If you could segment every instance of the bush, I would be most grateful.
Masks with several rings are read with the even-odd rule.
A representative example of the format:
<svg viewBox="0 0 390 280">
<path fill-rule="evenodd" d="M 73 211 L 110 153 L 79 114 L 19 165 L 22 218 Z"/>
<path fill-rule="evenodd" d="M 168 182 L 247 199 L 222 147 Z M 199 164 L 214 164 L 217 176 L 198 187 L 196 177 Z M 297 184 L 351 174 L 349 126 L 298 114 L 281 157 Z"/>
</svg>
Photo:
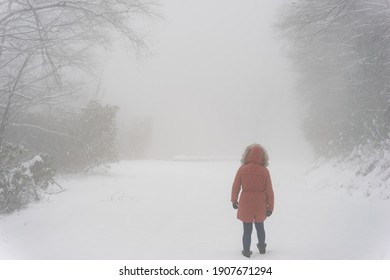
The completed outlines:
<svg viewBox="0 0 390 280">
<path fill-rule="evenodd" d="M 117 131 L 116 126 L 116 114 L 119 107 L 106 105 L 104 106 L 95 101 L 90 101 L 83 109 L 64 108 L 62 107 L 50 108 L 46 111 L 25 113 L 19 116 L 16 122 L 24 125 L 18 125 L 10 128 L 7 134 L 7 141 L 15 143 L 22 144 L 30 150 L 38 153 L 42 153 L 50 155 L 51 165 L 61 172 L 83 172 L 95 167 L 104 165 L 116 161 L 115 144 L 115 140 Z"/>
<path fill-rule="evenodd" d="M 0 160 L 1 164 L 0 169 L 0 213 L 8 213 L 24 207 L 31 202 L 39 200 L 43 190 L 47 188 L 54 174 L 54 170 L 47 165 L 47 156 L 36 155 L 29 160 L 23 160 L 23 155 L 26 154 L 26 150 L 23 146 L 6 143 L 0 147 Z"/>
<path fill-rule="evenodd" d="M 104 166 L 116 160 L 115 146 L 116 128 L 116 114 L 119 108 L 115 106 L 104 106 L 95 101 L 90 101 L 82 110 L 70 109 L 50 108 L 49 113 L 35 112 L 23 113 L 16 120 L 16 124 L 7 131 L 7 142 L 0 147 L 0 213 L 8 213 L 24 207 L 29 203 L 40 199 L 43 191 L 53 182 L 54 168 L 69 172 L 84 172 L 96 167 Z"/>
<path fill-rule="evenodd" d="M 331 158 L 331 159 L 323 157 L 316 160 L 303 179 L 302 183 L 310 188 L 323 189 L 333 189 L 339 192 L 358 198 L 377 200 L 390 200 L 390 140 L 383 142 L 382 147 L 379 148 L 371 144 L 357 146 L 347 157 L 342 156 Z"/>
</svg>

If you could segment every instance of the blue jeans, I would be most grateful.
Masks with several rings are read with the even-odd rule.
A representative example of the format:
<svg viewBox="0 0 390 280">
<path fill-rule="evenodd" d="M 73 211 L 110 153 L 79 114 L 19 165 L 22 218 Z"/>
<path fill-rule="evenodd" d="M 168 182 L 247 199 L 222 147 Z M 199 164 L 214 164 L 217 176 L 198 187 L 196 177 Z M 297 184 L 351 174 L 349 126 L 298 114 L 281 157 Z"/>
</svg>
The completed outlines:
<svg viewBox="0 0 390 280">
<path fill-rule="evenodd" d="M 249 251 L 250 249 L 251 242 L 251 238 L 253 227 L 253 223 L 247 223 L 243 222 L 243 226 L 244 232 L 242 240 L 243 240 L 243 247 L 244 251 Z M 257 232 L 258 244 L 262 245 L 265 244 L 265 234 L 264 223 L 262 222 L 255 222 L 255 227 Z"/>
</svg>

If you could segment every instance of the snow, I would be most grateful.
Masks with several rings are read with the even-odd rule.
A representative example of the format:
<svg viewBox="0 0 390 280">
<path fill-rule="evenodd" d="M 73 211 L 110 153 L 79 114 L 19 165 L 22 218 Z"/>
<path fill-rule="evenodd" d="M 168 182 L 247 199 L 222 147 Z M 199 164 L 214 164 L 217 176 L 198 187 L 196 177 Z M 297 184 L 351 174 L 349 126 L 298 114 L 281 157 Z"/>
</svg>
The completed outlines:
<svg viewBox="0 0 390 280">
<path fill-rule="evenodd" d="M 107 173 L 95 173 L 88 176 L 70 176 L 57 180 L 68 190 L 57 195 L 47 195 L 44 200 L 16 213 L 0 217 L 0 259 L 101 259 L 186 260 L 195 259 L 212 260 L 245 259 L 240 255 L 242 227 L 230 202 L 231 187 L 236 170 L 239 166 L 239 160 L 197 161 L 146 161 L 123 161 L 113 165 Z M 274 213 L 265 223 L 269 253 L 262 255 L 255 251 L 255 233 L 252 237 L 253 259 L 390 259 L 390 206 L 387 200 L 360 200 L 341 195 L 331 189 L 307 188 L 308 179 L 303 183 L 303 175 L 309 164 L 305 162 L 293 161 L 271 161 L 269 167 L 273 181 L 276 201 Z"/>
<path fill-rule="evenodd" d="M 43 159 L 38 154 L 28 161 L 24 162 L 21 166 L 22 170 L 23 170 L 25 175 L 30 176 L 32 176 L 30 168 L 31 169 L 35 164 L 39 163 L 43 163 Z M 14 169 L 17 170 L 17 169 L 18 168 Z"/>
<path fill-rule="evenodd" d="M 390 197 L 390 141 L 387 141 L 381 148 L 372 147 L 369 145 L 359 146 L 354 149 L 348 157 L 338 157 L 331 159 L 326 159 L 322 158 L 317 160 L 309 169 L 302 183 L 306 186 L 330 191 L 336 193 L 346 195 L 358 200 L 380 200 L 389 201 Z"/>
<path fill-rule="evenodd" d="M 28 161 L 21 165 L 26 169 L 29 169 L 37 163 L 39 163 L 37 162 L 43 163 L 43 158 L 42 160 L 41 156 L 37 155 L 32 158 L 32 159 Z"/>
</svg>

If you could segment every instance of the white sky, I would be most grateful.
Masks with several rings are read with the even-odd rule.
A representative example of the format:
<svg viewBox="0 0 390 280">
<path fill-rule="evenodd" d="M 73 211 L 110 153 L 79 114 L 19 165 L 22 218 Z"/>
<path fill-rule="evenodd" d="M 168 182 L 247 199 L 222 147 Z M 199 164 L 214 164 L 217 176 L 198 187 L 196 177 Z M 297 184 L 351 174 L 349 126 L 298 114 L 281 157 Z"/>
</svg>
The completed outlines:
<svg viewBox="0 0 390 280">
<path fill-rule="evenodd" d="M 138 60 L 132 52 L 128 52 L 118 44 L 108 56 L 103 77 L 104 93 L 103 100 L 111 104 L 119 105 L 121 109 L 119 119 L 125 122 L 135 118 L 147 117 L 153 119 L 153 137 L 148 150 L 148 156 L 154 158 L 171 158 L 178 155 L 199 156 L 239 156 L 247 145 L 256 142 L 266 146 L 271 158 L 296 158 L 308 149 L 303 139 L 298 122 L 301 112 L 292 94 L 292 81 L 289 67 L 281 53 L 281 45 L 272 24 L 275 19 L 275 10 L 281 1 L 235 0 L 164 0 L 161 12 L 163 20 L 156 22 L 151 28 L 149 46 L 152 54 Z"/>
</svg>

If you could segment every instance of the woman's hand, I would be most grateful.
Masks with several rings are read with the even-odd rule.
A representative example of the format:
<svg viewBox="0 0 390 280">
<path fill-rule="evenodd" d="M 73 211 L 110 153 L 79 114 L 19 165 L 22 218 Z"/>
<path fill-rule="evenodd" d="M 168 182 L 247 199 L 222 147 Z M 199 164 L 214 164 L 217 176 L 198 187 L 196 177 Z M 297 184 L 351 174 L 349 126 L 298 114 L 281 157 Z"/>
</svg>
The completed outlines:
<svg viewBox="0 0 390 280">
<path fill-rule="evenodd" d="M 236 202 L 237 203 L 233 203 L 232 205 L 234 209 L 238 209 L 238 203 Z"/>
</svg>

